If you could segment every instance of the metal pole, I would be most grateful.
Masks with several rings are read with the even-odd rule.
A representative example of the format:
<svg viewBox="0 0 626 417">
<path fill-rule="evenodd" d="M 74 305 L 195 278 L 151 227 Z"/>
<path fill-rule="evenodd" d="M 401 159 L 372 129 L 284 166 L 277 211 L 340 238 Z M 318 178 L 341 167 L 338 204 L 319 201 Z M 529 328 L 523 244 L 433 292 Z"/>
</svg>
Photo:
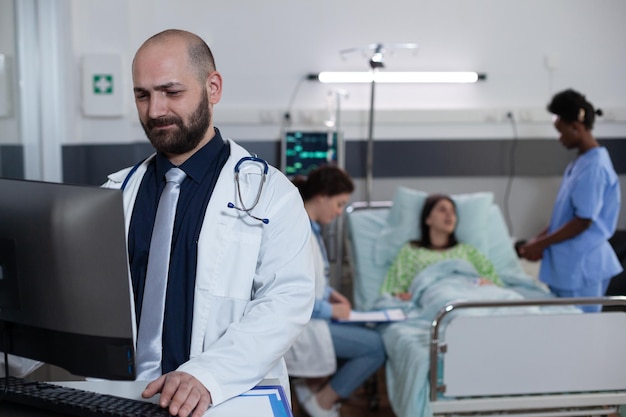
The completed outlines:
<svg viewBox="0 0 626 417">
<path fill-rule="evenodd" d="M 344 229 L 343 214 L 335 219 L 335 229 L 336 233 L 335 238 L 336 246 L 335 271 L 334 275 L 337 289 L 343 293 L 343 255 L 344 233 Z M 341 110 L 340 106 L 342 92 L 336 89 L 335 93 L 336 107 L 335 122 L 335 126 L 337 153 L 337 166 L 345 170 L 345 149 L 342 131 L 341 130 Z"/>
<path fill-rule="evenodd" d="M 342 96 L 347 96 L 347 92 L 343 90 L 336 90 L 335 93 L 336 100 L 335 121 L 335 126 L 337 153 L 337 164 L 340 168 L 345 169 L 345 146 L 344 137 L 343 133 L 341 129 L 341 100 Z"/>
<path fill-rule="evenodd" d="M 373 163 L 373 140 L 374 108 L 375 84 L 374 76 L 377 70 L 384 67 L 384 55 L 385 49 L 417 49 L 418 45 L 414 43 L 394 43 L 390 44 L 374 43 L 362 48 L 351 48 L 340 51 L 343 54 L 356 51 L 373 51 L 369 63 L 372 73 L 369 122 L 369 129 L 366 160 L 366 183 L 365 200 L 368 206 L 372 199 Z"/>
<path fill-rule="evenodd" d="M 373 168 L 373 137 L 374 115 L 375 80 L 374 79 L 375 70 L 373 70 L 372 75 L 370 103 L 369 118 L 369 126 L 367 148 L 366 173 L 366 197 L 365 201 L 370 204 L 372 196 Z"/>
</svg>

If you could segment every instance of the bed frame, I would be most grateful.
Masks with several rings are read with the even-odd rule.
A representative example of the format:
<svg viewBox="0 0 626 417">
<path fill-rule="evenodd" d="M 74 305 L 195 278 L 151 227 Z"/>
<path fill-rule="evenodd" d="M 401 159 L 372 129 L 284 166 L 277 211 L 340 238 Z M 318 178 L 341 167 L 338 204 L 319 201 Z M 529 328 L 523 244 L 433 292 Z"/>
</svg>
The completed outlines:
<svg viewBox="0 0 626 417">
<path fill-rule="evenodd" d="M 487 317 L 460 316 L 450 321 L 443 340 L 439 332 L 440 324 L 445 316 L 455 310 L 467 308 L 581 304 L 626 305 L 626 297 L 606 297 L 471 303 L 452 303 L 441 310 L 431 325 L 431 360 L 430 364 L 431 406 L 436 414 L 446 415 L 504 410 L 510 415 L 546 416 L 601 415 L 618 412 L 620 404 L 626 404 L 626 361 L 623 350 L 626 342 L 626 314 L 613 312 L 598 314 L 495 316 Z M 490 337 L 476 338 L 476 334 L 484 334 Z M 438 369 L 440 363 L 444 363 L 443 372 Z"/>
<path fill-rule="evenodd" d="M 620 415 L 626 417 L 626 351 L 626 313 L 618 310 L 592 314 L 515 315 L 473 316 L 455 316 L 447 322 L 445 333 L 441 329 L 441 323 L 455 310 L 490 307 L 602 304 L 606 306 L 626 305 L 626 296 L 617 297 L 526 300 L 451 303 L 441 310 L 431 324 L 430 353 L 430 405 L 435 415 L 448 416 L 510 416 L 523 417 Z M 392 204 L 388 202 L 354 203 L 346 210 L 347 224 L 346 232 L 348 253 L 355 292 L 356 309 L 362 301 L 360 273 L 364 267 L 358 258 L 366 256 L 352 240 L 358 239 L 362 231 L 351 224 L 351 217 L 357 213 L 366 213 L 373 216 L 365 221 L 381 222 Z M 363 239 L 372 239 L 371 234 Z"/>
</svg>

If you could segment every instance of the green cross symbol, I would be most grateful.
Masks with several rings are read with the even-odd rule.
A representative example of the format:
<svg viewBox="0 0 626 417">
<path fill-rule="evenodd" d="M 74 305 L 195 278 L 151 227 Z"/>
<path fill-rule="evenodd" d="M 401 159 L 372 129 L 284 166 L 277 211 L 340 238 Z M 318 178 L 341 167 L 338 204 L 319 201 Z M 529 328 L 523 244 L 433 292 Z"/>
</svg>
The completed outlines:
<svg viewBox="0 0 626 417">
<path fill-rule="evenodd" d="M 103 95 L 109 94 L 113 94 L 113 74 L 94 74 L 93 77 L 93 93 Z"/>
</svg>

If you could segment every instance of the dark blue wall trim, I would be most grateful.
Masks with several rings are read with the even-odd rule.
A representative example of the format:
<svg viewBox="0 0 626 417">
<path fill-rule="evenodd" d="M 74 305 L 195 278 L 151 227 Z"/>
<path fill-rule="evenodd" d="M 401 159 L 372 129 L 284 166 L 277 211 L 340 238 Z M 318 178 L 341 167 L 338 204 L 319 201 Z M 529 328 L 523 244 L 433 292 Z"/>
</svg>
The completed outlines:
<svg viewBox="0 0 626 417">
<path fill-rule="evenodd" d="M 566 149 L 556 140 L 523 140 L 515 141 L 507 140 L 395 140 L 374 141 L 373 175 L 377 178 L 450 176 L 507 176 L 511 174 L 525 176 L 538 176 L 561 175 L 567 164 L 576 156 L 575 151 Z M 354 178 L 362 178 L 366 177 L 367 141 L 346 141 L 346 169 Z M 616 171 L 621 174 L 626 174 L 626 139 L 612 139 L 610 140 L 599 140 L 602 145 L 607 147 L 612 158 Z M 271 164 L 277 167 L 280 163 L 280 144 L 273 142 L 244 142 L 246 148 L 264 158 Z"/>
<path fill-rule="evenodd" d="M 374 142 L 374 161 L 373 174 L 375 178 L 415 177 L 478 176 L 544 176 L 561 175 L 567 163 L 575 157 L 575 151 L 567 151 L 555 140 L 525 140 L 515 141 L 507 140 L 380 140 Z M 68 145 L 63 147 L 63 168 L 64 182 L 82 184 L 99 185 L 105 181 L 107 174 L 135 164 L 153 152 L 151 145 L 147 142 L 127 144 L 107 145 Z M 367 141 L 346 141 L 346 170 L 355 178 L 365 178 Z M 280 143 L 274 140 L 241 142 L 248 150 L 267 160 L 271 164 L 278 167 L 280 163 Z M 626 174 L 626 139 L 599 140 L 610 152 L 616 171 L 620 174 Z"/>
<path fill-rule="evenodd" d="M 63 181 L 66 183 L 78 184 L 99 185 L 105 182 L 108 174 L 115 172 L 123 168 L 134 165 L 154 152 L 150 142 L 140 143 L 100 145 L 68 145 L 64 146 L 62 151 L 63 163 Z"/>
<path fill-rule="evenodd" d="M 15 178 L 19 179 L 24 178 L 25 174 L 24 165 L 24 161 L 23 146 L 15 144 L 17 145 L 0 145 L 0 177 L 7 178 Z"/>
</svg>

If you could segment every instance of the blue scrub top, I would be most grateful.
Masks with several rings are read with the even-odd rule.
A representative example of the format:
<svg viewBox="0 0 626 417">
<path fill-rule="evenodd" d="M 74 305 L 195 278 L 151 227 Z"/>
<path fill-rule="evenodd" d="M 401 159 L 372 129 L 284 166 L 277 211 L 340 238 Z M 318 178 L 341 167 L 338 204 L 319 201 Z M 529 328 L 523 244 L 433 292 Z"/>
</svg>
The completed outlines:
<svg viewBox="0 0 626 417">
<path fill-rule="evenodd" d="M 615 232 L 620 209 L 621 199 L 619 181 L 606 148 L 597 146 L 581 155 L 567 166 L 554 206 L 548 232 L 552 233 L 575 217 L 593 220 L 589 228 L 573 238 L 550 246 L 544 251 L 539 276 L 540 280 L 552 287 L 570 290 L 588 286 L 611 278 L 622 271 L 621 265 L 608 240 Z"/>
</svg>

